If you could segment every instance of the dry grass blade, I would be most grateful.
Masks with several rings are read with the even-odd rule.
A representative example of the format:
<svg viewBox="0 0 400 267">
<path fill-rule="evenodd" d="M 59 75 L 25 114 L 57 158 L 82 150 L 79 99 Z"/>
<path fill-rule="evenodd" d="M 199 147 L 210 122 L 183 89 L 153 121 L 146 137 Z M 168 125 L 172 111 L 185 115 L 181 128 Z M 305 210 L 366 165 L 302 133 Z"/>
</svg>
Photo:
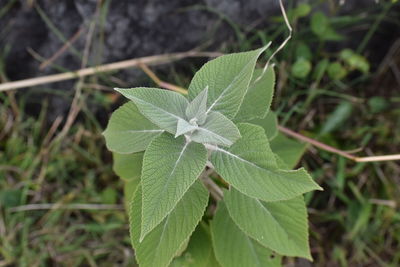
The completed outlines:
<svg viewBox="0 0 400 267">
<path fill-rule="evenodd" d="M 42 204 L 31 204 L 14 207 L 9 209 L 10 212 L 21 212 L 25 211 L 44 210 L 122 210 L 124 209 L 123 205 L 98 204 L 67 204 L 49 203 L 46 203 Z"/>
<path fill-rule="evenodd" d="M 5 91 L 45 84 L 78 78 L 96 74 L 97 73 L 107 72 L 139 66 L 140 64 L 155 65 L 170 63 L 181 59 L 193 57 L 216 57 L 221 55 L 221 53 L 215 52 L 208 52 L 186 51 L 188 52 L 177 53 L 173 53 L 158 55 L 144 57 L 121 61 L 94 67 L 84 68 L 79 70 L 57 74 L 34 78 L 0 84 L 0 92 Z"/>
<path fill-rule="evenodd" d="M 336 154 L 340 155 L 348 159 L 352 160 L 356 162 L 370 162 L 387 161 L 400 160 L 400 154 L 386 155 L 381 156 L 359 157 L 353 155 L 349 153 L 330 146 L 313 139 L 302 135 L 282 126 L 278 126 L 279 130 L 284 133 L 290 136 L 299 140 L 310 144 L 326 151 Z"/>
</svg>

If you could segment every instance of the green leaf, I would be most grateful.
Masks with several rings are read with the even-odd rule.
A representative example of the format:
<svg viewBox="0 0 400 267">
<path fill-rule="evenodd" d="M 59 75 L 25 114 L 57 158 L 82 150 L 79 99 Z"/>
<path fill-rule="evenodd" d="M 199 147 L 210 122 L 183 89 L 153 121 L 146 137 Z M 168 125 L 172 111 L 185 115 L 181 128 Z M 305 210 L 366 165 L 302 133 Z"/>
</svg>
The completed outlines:
<svg viewBox="0 0 400 267">
<path fill-rule="evenodd" d="M 161 128 L 173 134 L 176 133 L 178 118 L 186 119 L 185 111 L 188 105 L 188 102 L 186 98 L 178 93 L 156 88 L 142 88 L 122 89 L 116 88 L 117 91 L 135 103 L 142 114 Z"/>
<path fill-rule="evenodd" d="M 113 169 L 116 174 L 121 178 L 127 180 L 136 179 L 140 178 L 141 174 L 142 164 L 144 152 L 139 152 L 139 153 L 125 154 L 123 154 L 113 153 Z"/>
<path fill-rule="evenodd" d="M 271 250 L 263 246 L 256 241 L 249 237 L 243 232 L 238 227 L 233 221 L 229 214 L 224 202 L 220 201 L 214 218 L 211 223 L 211 229 L 213 245 L 216 257 L 219 263 L 224 267 L 251 267 L 280 266 L 281 257 L 273 254 Z"/>
<path fill-rule="evenodd" d="M 305 60 L 311 61 L 313 58 L 313 53 L 312 53 L 310 48 L 307 44 L 303 42 L 299 42 L 296 47 L 295 54 L 296 52 L 296 57 L 297 59 L 302 58 L 307 59 Z"/>
<path fill-rule="evenodd" d="M 205 122 L 207 115 L 206 113 L 207 109 L 208 85 L 204 90 L 199 93 L 188 106 L 186 110 L 186 115 L 189 121 L 190 120 L 194 120 L 198 124 L 202 124 Z"/>
<path fill-rule="evenodd" d="M 315 67 L 312 77 L 315 80 L 320 81 L 325 73 L 329 65 L 329 60 L 327 59 L 322 59 L 322 60 L 318 62 L 318 63 Z"/>
<path fill-rule="evenodd" d="M 278 166 L 274 155 L 271 150 L 266 136 L 263 129 L 258 126 L 245 123 L 240 123 L 238 127 L 242 136 L 239 140 L 228 149 L 224 149 L 216 147 L 211 156 L 211 161 L 217 172 L 224 179 L 239 191 L 249 196 L 261 199 L 265 201 L 277 201 L 290 199 L 312 190 L 321 189 L 313 180 L 304 169 L 292 171 L 278 169 Z"/>
<path fill-rule="evenodd" d="M 189 87 L 189 99 L 192 100 L 205 88 L 209 86 L 207 102 L 207 113 L 211 111 L 218 111 L 230 119 L 234 118 L 247 91 L 253 72 L 257 60 L 260 55 L 267 47 L 264 47 L 259 49 L 247 52 L 237 53 L 221 56 L 205 64 L 194 76 Z"/>
<path fill-rule="evenodd" d="M 140 179 L 133 179 L 124 182 L 124 189 L 123 187 L 124 193 L 124 205 L 127 212 L 129 211 L 130 204 L 132 200 L 134 194 L 140 184 Z"/>
<path fill-rule="evenodd" d="M 175 137 L 177 137 L 181 135 L 185 134 L 194 130 L 197 129 L 197 126 L 191 124 L 185 120 L 181 119 L 179 119 L 177 124 L 177 128 L 176 132 Z"/>
<path fill-rule="evenodd" d="M 241 122 L 257 118 L 264 118 L 268 112 L 272 101 L 275 82 L 275 74 L 273 68 L 269 67 L 260 79 L 256 81 L 258 77 L 262 74 L 262 69 L 257 69 L 255 70 L 248 90 L 245 96 L 238 112 L 235 117 L 235 121 L 239 121 Z"/>
<path fill-rule="evenodd" d="M 247 121 L 249 123 L 257 125 L 262 127 L 264 130 L 267 136 L 268 140 L 271 140 L 275 138 L 278 134 L 278 121 L 277 116 L 271 109 L 263 119 L 255 119 Z"/>
<path fill-rule="evenodd" d="M 135 194 L 130 207 L 129 217 L 130 221 L 130 230 L 132 245 L 135 250 L 135 254 L 138 262 L 141 267 L 161 267 L 168 266 L 174 257 L 183 247 L 201 219 L 208 203 L 208 190 L 202 185 L 200 181 L 196 181 L 189 189 L 169 215 L 140 242 L 140 238 L 142 215 L 142 191 L 140 186 Z"/>
<path fill-rule="evenodd" d="M 186 251 L 179 257 L 174 259 L 170 267 L 218 267 L 220 266 L 216 260 L 214 254 L 212 247 L 211 238 L 209 231 L 209 229 L 205 229 L 206 225 L 203 225 L 200 223 L 191 237 Z"/>
<path fill-rule="evenodd" d="M 306 145 L 295 140 L 287 138 L 286 136 L 280 133 L 279 133 L 270 143 L 272 151 L 278 155 L 290 169 L 294 168 L 297 164 L 301 158 L 305 151 Z"/>
<path fill-rule="evenodd" d="M 190 137 L 193 141 L 201 143 L 206 143 L 218 145 L 229 146 L 233 144 L 237 140 L 241 137 L 238 129 L 235 124 L 222 114 L 218 112 L 210 112 L 204 124 L 197 127 L 197 128 Z"/>
<path fill-rule="evenodd" d="M 347 74 L 348 73 L 346 69 L 344 68 L 340 62 L 333 62 L 331 63 L 330 63 L 327 69 L 328 74 L 331 79 L 336 80 L 340 80 L 344 78 Z"/>
<path fill-rule="evenodd" d="M 344 61 L 353 69 L 357 69 L 364 73 L 368 73 L 370 67 L 369 63 L 365 57 L 356 53 L 350 49 L 345 49 L 340 52 L 340 58 Z"/>
<path fill-rule="evenodd" d="M 311 10 L 311 6 L 308 4 L 304 3 L 300 3 L 294 10 L 296 18 L 297 17 L 303 17 L 307 16 L 310 12 Z"/>
<path fill-rule="evenodd" d="M 233 220 L 239 227 L 245 233 L 260 243 L 281 255 L 290 256 L 296 256 L 306 258 L 312 261 L 308 243 L 308 235 L 307 212 L 305 204 L 302 195 L 293 199 L 279 202 L 265 202 L 258 199 L 249 197 L 232 188 L 231 190 L 224 192 L 224 199 L 229 213 Z"/>
<path fill-rule="evenodd" d="M 316 12 L 312 15 L 311 20 L 311 30 L 314 31 L 312 32 L 318 36 L 322 37 L 327 30 L 330 25 L 328 19 L 324 13 L 320 12 Z"/>
<path fill-rule="evenodd" d="M 176 138 L 172 135 L 167 133 L 163 133 L 152 141 L 145 152 L 144 156 L 142 173 L 143 203 L 142 225 L 141 238 L 143 238 L 167 216 L 174 208 L 179 201 L 201 173 L 205 166 L 207 158 L 207 151 L 203 145 L 193 142 L 187 143 L 183 136 Z"/>
<path fill-rule="evenodd" d="M 345 122 L 348 121 L 352 113 L 354 105 L 350 102 L 343 100 L 328 117 L 325 121 L 320 132 L 321 135 L 329 133 L 339 128 L 344 125 Z"/>
<path fill-rule="evenodd" d="M 294 64 L 292 65 L 291 70 L 292 75 L 297 78 L 303 78 L 307 77 L 311 70 L 312 66 L 310 61 L 306 59 L 301 57 L 302 58 L 298 58 Z"/>
<path fill-rule="evenodd" d="M 154 124 L 141 114 L 135 104 L 131 103 L 126 103 L 115 111 L 112 115 L 106 129 L 103 133 L 106 140 L 107 148 L 111 151 L 123 154 L 138 152 L 145 150 L 152 139 L 164 131 Z"/>
</svg>

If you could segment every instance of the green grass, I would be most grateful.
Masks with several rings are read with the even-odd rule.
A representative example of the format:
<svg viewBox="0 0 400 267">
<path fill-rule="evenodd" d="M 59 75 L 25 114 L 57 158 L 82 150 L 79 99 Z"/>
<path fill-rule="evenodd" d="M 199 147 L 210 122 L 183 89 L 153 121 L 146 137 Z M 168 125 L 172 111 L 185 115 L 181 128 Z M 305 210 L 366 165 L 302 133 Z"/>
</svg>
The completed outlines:
<svg viewBox="0 0 400 267">
<path fill-rule="evenodd" d="M 63 139 L 57 139 L 63 124 L 47 138 L 51 125 L 47 123 L 52 111 L 46 99 L 55 92 L 46 86 L 22 91 L 13 98 L 11 94 L 0 93 L 0 266 L 130 266 L 134 264 L 133 253 L 130 244 L 125 212 L 118 208 L 123 205 L 123 183 L 113 174 L 111 155 L 106 149 L 101 134 L 106 121 L 99 114 L 110 114 L 115 101 L 111 94 L 84 87 L 82 98 L 82 111 Z M 362 155 L 399 153 L 400 135 L 400 94 L 395 83 L 381 84 L 382 88 L 377 88 L 374 82 L 380 78 L 374 71 L 380 62 L 369 62 L 371 71 L 364 73 L 354 69 L 340 58 L 340 52 L 329 48 L 338 41 L 322 40 L 311 31 L 310 16 L 297 17 L 289 10 L 295 33 L 287 47 L 277 55 L 275 60 L 278 77 L 277 89 L 273 103 L 282 124 L 303 134 L 344 150 L 363 148 Z M 400 261 L 400 186 L 400 167 L 398 162 L 370 163 L 355 163 L 333 154 L 310 148 L 301 162 L 326 191 L 306 195 L 310 213 L 311 245 L 315 266 L 400 266 Z M 241 41 L 225 44 L 226 51 L 239 51 L 258 47 L 272 40 L 275 48 L 285 36 L 286 30 L 281 17 L 276 17 L 264 30 L 244 29 L 229 22 Z M 358 15 L 344 16 L 334 14 L 329 23 L 337 31 L 356 32 L 378 22 L 394 23 L 399 14 L 386 3 L 370 8 L 367 16 Z M 185 65 L 170 66 L 168 71 L 159 75 L 165 80 L 186 87 L 193 72 L 200 66 L 187 61 Z M 18 211 L 18 207 L 29 204 L 50 204 L 66 206 L 74 204 L 115 204 L 112 209 L 91 210 L 55 208 L 42 210 Z M 317 66 L 324 61 L 341 63 L 347 76 L 336 80 L 327 71 L 317 70 Z M 368 44 L 381 29 L 379 25 L 372 31 L 365 31 L 361 47 L 348 47 L 366 57 L 375 51 L 368 51 Z M 294 74 L 292 67 L 301 56 L 310 62 L 312 70 L 303 77 Z M 108 74 L 87 79 L 91 82 L 113 87 Z M 72 101 L 71 93 L 58 93 L 57 97 Z M 62 35 L 47 21 L 54 34 Z M 7 66 L 3 66 L 0 73 L 3 77 Z M 308 55 L 305 46 L 312 51 Z M 225 18 L 221 18 L 221 23 L 226 23 Z M 107 10 L 101 10 L 104 17 Z"/>
</svg>

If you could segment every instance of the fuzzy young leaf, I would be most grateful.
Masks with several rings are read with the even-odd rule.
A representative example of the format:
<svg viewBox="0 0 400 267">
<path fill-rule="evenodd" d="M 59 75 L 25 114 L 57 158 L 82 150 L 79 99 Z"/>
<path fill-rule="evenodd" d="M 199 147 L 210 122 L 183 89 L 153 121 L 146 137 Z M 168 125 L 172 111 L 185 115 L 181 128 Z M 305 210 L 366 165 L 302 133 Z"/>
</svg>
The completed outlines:
<svg viewBox="0 0 400 267">
<path fill-rule="evenodd" d="M 197 124 L 202 124 L 205 122 L 207 115 L 206 113 L 207 109 L 208 85 L 204 90 L 199 93 L 188 106 L 186 110 L 186 115 L 188 119 L 188 120 L 195 119 Z"/>
<path fill-rule="evenodd" d="M 185 120 L 181 119 L 179 119 L 177 124 L 177 128 L 176 132 L 175 137 L 177 137 L 181 135 L 185 134 L 191 131 L 192 131 L 198 127 L 196 126 L 191 124 Z"/>
<path fill-rule="evenodd" d="M 182 135 L 176 139 L 172 134 L 164 133 L 153 140 L 148 147 L 144 155 L 142 175 L 143 202 L 141 238 L 145 237 L 156 226 L 172 211 L 178 202 L 195 181 L 205 167 L 207 156 L 207 151 L 203 145 L 193 142 L 187 143 Z"/>
<path fill-rule="evenodd" d="M 201 219 L 203 215 L 208 202 L 208 190 L 202 185 L 200 181 L 196 181 L 189 189 L 168 216 L 140 242 L 140 237 L 142 217 L 142 190 L 140 186 L 132 199 L 129 215 L 130 223 L 130 230 L 132 246 L 134 247 L 137 260 L 141 267 L 164 267 L 169 265 L 173 258 L 185 244 Z"/>
<path fill-rule="evenodd" d="M 239 140 L 228 149 L 217 148 L 212 152 L 211 159 L 217 173 L 239 191 L 249 196 L 266 201 L 275 201 L 291 199 L 304 193 L 313 190 L 321 189 L 312 179 L 304 169 L 291 171 L 279 169 L 274 155 L 269 146 L 268 140 L 262 128 L 258 126 L 245 123 L 240 123 L 238 127 L 242 136 Z"/>
<path fill-rule="evenodd" d="M 262 69 L 256 69 L 253 74 L 252 80 L 238 112 L 235 117 L 235 121 L 243 122 L 257 118 L 261 119 L 265 117 L 269 111 L 273 96 L 274 87 L 275 83 L 275 74 L 273 68 L 269 67 L 260 79 L 256 82 L 257 78 L 262 74 Z"/>
<path fill-rule="evenodd" d="M 154 124 L 141 114 L 135 104 L 131 103 L 126 103 L 115 111 L 112 115 L 106 129 L 103 133 L 106 140 L 107 148 L 111 151 L 123 154 L 128 154 L 145 150 L 148 145 L 153 138 L 164 131 Z"/>
<path fill-rule="evenodd" d="M 218 111 L 230 119 L 234 118 L 247 91 L 253 72 L 257 60 L 260 55 L 267 47 L 264 47 L 259 49 L 247 52 L 225 55 L 217 58 L 205 64 L 194 76 L 189 87 L 189 99 L 192 100 L 207 86 L 209 86 L 207 102 L 207 113 L 211 111 Z"/>
<path fill-rule="evenodd" d="M 125 180 L 139 179 L 141 175 L 142 164 L 144 152 L 139 152 L 137 153 L 127 154 L 123 154 L 113 153 L 113 169 L 116 174 L 121 178 Z"/>
<path fill-rule="evenodd" d="M 224 193 L 224 199 L 229 212 L 233 220 L 239 227 L 243 231 L 248 235 L 263 245 L 282 255 L 289 256 L 296 256 L 306 258 L 312 260 L 310 253 L 308 242 L 307 210 L 302 195 L 293 199 L 279 202 L 265 202 L 255 198 L 249 197 L 232 188 Z"/>
<path fill-rule="evenodd" d="M 209 232 L 209 228 L 205 229 L 206 226 L 200 223 L 191 237 L 187 248 L 185 252 L 179 257 L 174 259 L 170 267 L 218 267 L 220 266 L 215 258 L 215 256 L 212 248 L 211 237 Z"/>
<path fill-rule="evenodd" d="M 197 131 L 196 129 L 191 136 L 191 140 L 201 143 L 208 143 L 218 145 L 229 146 L 233 144 L 237 140 L 241 137 L 238 129 L 235 124 L 219 112 L 210 112 L 207 117 L 206 122 L 202 125 L 197 127 Z"/>
<path fill-rule="evenodd" d="M 175 92 L 165 90 L 156 88 L 142 88 L 122 89 L 117 88 L 116 90 L 126 97 L 134 102 L 142 114 L 161 128 L 173 134 L 176 134 L 177 124 L 179 119 L 186 119 L 185 111 L 187 107 L 188 103 L 187 99 L 183 96 Z"/>
<path fill-rule="evenodd" d="M 211 223 L 211 229 L 213 245 L 216 257 L 219 263 L 224 267 L 255 267 L 276 266 L 280 266 L 281 257 L 274 255 L 271 250 L 263 246 L 248 236 L 243 232 L 240 229 L 234 222 L 230 216 L 226 207 L 224 201 L 220 201 L 214 218 Z"/>
</svg>

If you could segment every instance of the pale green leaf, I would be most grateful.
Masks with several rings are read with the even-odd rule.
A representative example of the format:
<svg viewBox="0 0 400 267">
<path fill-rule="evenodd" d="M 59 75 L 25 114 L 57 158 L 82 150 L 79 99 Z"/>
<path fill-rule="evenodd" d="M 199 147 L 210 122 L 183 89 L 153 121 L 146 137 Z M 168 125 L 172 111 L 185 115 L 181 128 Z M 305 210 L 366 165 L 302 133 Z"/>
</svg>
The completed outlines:
<svg viewBox="0 0 400 267">
<path fill-rule="evenodd" d="M 207 115 L 206 113 L 207 109 L 208 85 L 204 90 L 199 93 L 188 106 L 186 110 L 186 115 L 189 121 L 190 120 L 195 119 L 196 124 L 202 124 L 205 122 Z"/>
<path fill-rule="evenodd" d="M 246 195 L 268 201 L 288 200 L 312 190 L 321 189 L 313 180 L 304 169 L 291 171 L 278 169 L 276 159 L 269 146 L 268 140 L 262 128 L 258 126 L 245 123 L 240 123 L 238 127 L 242 136 L 237 142 L 227 149 L 217 148 L 212 152 L 211 161 L 215 168 L 218 174 L 235 188 Z"/>
<path fill-rule="evenodd" d="M 174 259 L 170 267 L 216 267 L 220 266 L 216 260 L 214 254 L 212 247 L 211 238 L 210 234 L 208 229 L 205 229 L 207 226 L 200 223 L 191 237 L 189 244 L 186 251 L 179 257 Z"/>
<path fill-rule="evenodd" d="M 123 154 L 138 152 L 145 150 L 152 139 L 164 131 L 154 124 L 141 114 L 134 103 L 126 103 L 115 111 L 112 115 L 110 119 L 107 127 L 103 134 L 106 140 L 107 148 L 111 151 Z"/>
<path fill-rule="evenodd" d="M 247 121 L 246 122 L 260 126 L 263 128 L 267 136 L 270 141 L 275 138 L 278 134 L 278 121 L 277 116 L 271 109 L 264 118 L 260 119 L 258 118 Z"/>
<path fill-rule="evenodd" d="M 220 201 L 214 218 L 211 223 L 211 229 L 213 245 L 216 257 L 219 263 L 224 267 L 261 267 L 280 266 L 281 257 L 273 254 L 271 250 L 263 246 L 245 234 L 233 221 L 229 214 L 224 202 Z"/>
<path fill-rule="evenodd" d="M 139 243 L 141 229 L 142 205 L 142 191 L 140 186 L 135 194 L 130 207 L 130 231 L 132 244 L 135 250 L 135 254 L 138 262 L 141 267 L 161 267 L 168 266 L 174 257 L 183 247 L 201 219 L 208 203 L 208 191 L 200 181 L 196 181 L 189 189 L 168 216 Z"/>
<path fill-rule="evenodd" d="M 205 88 L 209 86 L 207 102 L 207 113 L 211 111 L 218 111 L 230 119 L 234 118 L 247 91 L 253 72 L 257 60 L 260 55 L 267 47 L 264 47 L 259 49 L 247 52 L 237 53 L 221 56 L 205 64 L 194 76 L 189 87 L 189 99 L 192 100 Z"/>
<path fill-rule="evenodd" d="M 294 168 L 304 153 L 305 151 L 306 145 L 295 140 L 287 138 L 286 136 L 280 133 L 279 133 L 270 143 L 272 151 L 278 155 L 286 164 L 289 168 L 290 169 Z"/>
<path fill-rule="evenodd" d="M 176 132 L 175 137 L 177 137 L 181 135 L 185 134 L 192 131 L 198 127 L 196 126 L 191 124 L 185 120 L 181 119 L 179 119 L 177 124 L 177 128 Z"/>
<path fill-rule="evenodd" d="M 270 66 L 262 76 L 260 79 L 258 79 L 262 73 L 263 69 L 256 69 L 253 74 L 252 80 L 238 112 L 235 117 L 235 121 L 242 122 L 246 122 L 253 119 L 258 118 L 262 119 L 266 116 L 269 110 L 272 101 L 275 83 L 275 74 L 272 66 Z"/>
<path fill-rule="evenodd" d="M 207 151 L 203 145 L 193 142 L 187 142 L 183 136 L 176 138 L 172 135 L 167 133 L 163 133 L 152 141 L 145 152 L 143 162 L 142 178 L 143 198 L 143 212 L 141 238 L 145 237 L 148 233 L 162 221 L 173 209 L 185 193 L 198 177 L 204 168 L 207 160 Z"/>
<path fill-rule="evenodd" d="M 193 141 L 201 143 L 206 143 L 218 145 L 229 146 L 233 144 L 237 140 L 240 138 L 240 134 L 235 124 L 219 112 L 210 112 L 204 124 L 197 127 L 197 128 L 190 137 Z"/>
<path fill-rule="evenodd" d="M 186 119 L 185 111 L 189 101 L 183 96 L 176 92 L 155 88 L 147 88 L 139 87 L 141 88 L 123 89 L 116 88 L 116 90 L 126 97 L 134 102 L 142 114 L 161 128 L 171 133 L 175 134 L 177 128 L 178 118 Z"/>
<path fill-rule="evenodd" d="M 113 169 L 116 174 L 121 178 L 125 180 L 129 180 L 136 179 L 140 178 L 142 166 L 142 164 L 144 152 L 141 152 L 129 154 L 119 154 L 114 152 L 113 155 Z"/>
<path fill-rule="evenodd" d="M 302 195 L 290 200 L 275 202 L 265 202 L 255 198 L 249 197 L 232 188 L 224 193 L 224 199 L 230 215 L 239 228 L 248 235 L 260 243 L 281 255 L 302 257 L 311 260 L 311 257 L 308 242 L 308 235 L 307 212 L 305 204 Z"/>
<path fill-rule="evenodd" d="M 124 188 L 123 186 L 124 194 L 124 203 L 125 209 L 128 213 L 130 205 L 134 194 L 138 187 L 140 183 L 140 179 L 132 179 L 124 182 Z"/>
</svg>

